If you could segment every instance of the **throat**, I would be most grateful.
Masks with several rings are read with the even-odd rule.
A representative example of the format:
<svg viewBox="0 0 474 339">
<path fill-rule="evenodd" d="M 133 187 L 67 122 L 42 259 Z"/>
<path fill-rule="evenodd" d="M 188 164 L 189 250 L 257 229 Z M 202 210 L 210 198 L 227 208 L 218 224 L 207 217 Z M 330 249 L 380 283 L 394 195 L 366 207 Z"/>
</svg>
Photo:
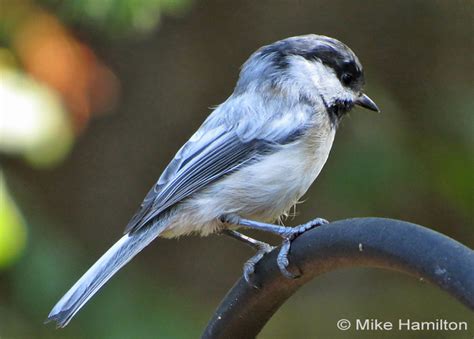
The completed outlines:
<svg viewBox="0 0 474 339">
<path fill-rule="evenodd" d="M 333 127 L 337 128 L 344 115 L 354 107 L 354 103 L 350 101 L 346 100 L 335 100 L 332 104 L 328 104 L 322 96 L 321 97 L 322 101 L 326 109 L 328 115 L 333 126 Z"/>
</svg>

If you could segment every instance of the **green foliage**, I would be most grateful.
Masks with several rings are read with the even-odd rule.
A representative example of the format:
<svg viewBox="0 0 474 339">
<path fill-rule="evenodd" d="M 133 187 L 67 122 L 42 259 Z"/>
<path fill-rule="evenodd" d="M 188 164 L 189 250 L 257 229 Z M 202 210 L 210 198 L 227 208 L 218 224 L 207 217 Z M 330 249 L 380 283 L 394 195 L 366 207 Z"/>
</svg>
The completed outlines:
<svg viewBox="0 0 474 339">
<path fill-rule="evenodd" d="M 159 23 L 162 15 L 171 15 L 175 16 L 183 14 L 191 4 L 193 0 L 100 0 L 102 1 L 90 0 L 59 1 L 53 0 L 41 0 L 61 16 L 66 22 L 83 24 L 94 28 L 112 37 L 116 37 L 126 35 L 134 35 L 138 33 L 148 33 L 155 29 Z"/>
</svg>

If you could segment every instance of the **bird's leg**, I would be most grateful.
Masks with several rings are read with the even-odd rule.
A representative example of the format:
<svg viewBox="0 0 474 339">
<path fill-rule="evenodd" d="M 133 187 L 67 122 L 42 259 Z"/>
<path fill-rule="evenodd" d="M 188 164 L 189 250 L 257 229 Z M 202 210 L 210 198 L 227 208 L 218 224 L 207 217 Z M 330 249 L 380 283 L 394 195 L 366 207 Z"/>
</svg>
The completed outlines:
<svg viewBox="0 0 474 339">
<path fill-rule="evenodd" d="M 317 218 L 306 223 L 293 227 L 280 226 L 241 218 L 236 215 L 227 215 L 222 217 L 221 216 L 221 221 L 232 224 L 269 232 L 279 235 L 283 238 L 283 242 L 277 258 L 277 263 L 280 270 L 283 275 L 290 279 L 295 278 L 298 276 L 288 271 L 287 267 L 289 266 L 288 256 L 291 246 L 291 242 L 298 236 L 308 230 L 321 225 L 328 223 L 328 221 L 321 218 Z"/>
<path fill-rule="evenodd" d="M 267 253 L 276 248 L 264 242 L 262 242 L 257 240 L 235 231 L 231 230 L 223 230 L 222 233 L 227 235 L 248 245 L 258 252 L 244 264 L 243 270 L 244 278 L 248 284 L 257 288 L 257 286 L 251 282 L 251 276 L 255 271 L 255 266 L 263 257 Z"/>
</svg>

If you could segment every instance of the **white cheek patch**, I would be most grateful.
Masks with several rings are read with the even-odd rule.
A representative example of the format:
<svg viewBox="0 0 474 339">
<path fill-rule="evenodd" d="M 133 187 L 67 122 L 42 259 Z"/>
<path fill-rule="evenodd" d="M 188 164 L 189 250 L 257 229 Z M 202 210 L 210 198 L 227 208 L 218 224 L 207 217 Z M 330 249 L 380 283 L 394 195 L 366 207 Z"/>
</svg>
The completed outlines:
<svg viewBox="0 0 474 339">
<path fill-rule="evenodd" d="M 306 59 L 302 57 L 294 57 L 290 63 L 290 75 L 305 87 L 321 96 L 327 104 L 331 104 L 336 100 L 353 100 L 354 96 L 353 92 L 343 86 L 332 68 L 329 67 L 316 60 L 312 61 Z"/>
</svg>

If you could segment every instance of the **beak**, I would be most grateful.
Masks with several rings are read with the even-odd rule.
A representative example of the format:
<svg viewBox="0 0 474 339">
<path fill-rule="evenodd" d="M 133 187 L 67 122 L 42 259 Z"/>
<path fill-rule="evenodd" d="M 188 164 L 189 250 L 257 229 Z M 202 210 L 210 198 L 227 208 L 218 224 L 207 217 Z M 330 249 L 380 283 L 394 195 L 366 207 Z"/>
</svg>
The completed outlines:
<svg viewBox="0 0 474 339">
<path fill-rule="evenodd" d="M 361 93 L 359 97 L 356 99 L 355 104 L 365 108 L 373 111 L 380 112 L 379 108 L 378 107 L 366 94 L 362 93 Z"/>
</svg>

